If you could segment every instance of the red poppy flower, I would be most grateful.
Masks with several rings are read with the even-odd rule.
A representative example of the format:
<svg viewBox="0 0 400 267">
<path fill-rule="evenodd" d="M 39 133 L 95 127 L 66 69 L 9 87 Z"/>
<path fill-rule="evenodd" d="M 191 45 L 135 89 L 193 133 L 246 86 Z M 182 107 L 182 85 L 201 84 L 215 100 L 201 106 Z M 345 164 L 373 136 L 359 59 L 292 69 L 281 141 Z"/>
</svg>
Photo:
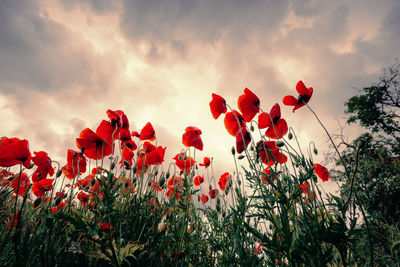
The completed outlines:
<svg viewBox="0 0 400 267">
<path fill-rule="evenodd" d="M 210 158 L 208 157 L 204 157 L 203 161 L 204 162 L 199 164 L 200 166 L 204 166 L 206 168 L 210 166 L 211 162 Z"/>
<path fill-rule="evenodd" d="M 76 142 L 79 149 L 84 148 L 84 155 L 91 159 L 100 159 L 111 154 L 113 150 L 113 144 L 112 134 L 116 128 L 113 128 L 112 123 L 107 121 L 103 120 L 97 129 L 95 134 L 91 129 L 87 128 L 82 131 L 79 138 L 76 138 Z"/>
<path fill-rule="evenodd" d="M 0 139 L 0 167 L 10 167 L 15 165 L 22 164 L 26 168 L 31 168 L 31 154 L 29 148 L 29 144 L 27 140 L 21 140 L 17 138 L 10 138 L 4 137 Z"/>
<path fill-rule="evenodd" d="M 43 179 L 46 179 L 48 174 L 51 176 L 55 175 L 54 174 L 54 170 L 51 164 L 51 159 L 49 158 L 47 153 L 43 151 L 38 151 L 40 152 L 34 152 L 35 156 L 31 158 L 33 159 L 32 160 L 37 167 L 36 171 L 35 172 L 32 177 L 33 182 L 36 182 Z M 39 176 L 40 173 L 40 178 Z"/>
<path fill-rule="evenodd" d="M 15 189 L 15 194 L 22 195 L 23 195 L 26 193 L 26 189 L 28 188 L 31 183 L 28 176 L 25 172 L 23 172 L 14 176 L 14 177 L 11 182 L 11 188 Z"/>
<path fill-rule="evenodd" d="M 238 107 L 240 111 L 243 115 L 243 117 L 246 122 L 250 122 L 259 111 L 260 100 L 259 99 L 254 93 L 247 88 L 244 89 L 244 94 L 240 95 L 238 99 Z"/>
<path fill-rule="evenodd" d="M 110 225 L 108 224 L 110 223 L 104 222 L 102 223 L 101 224 L 101 230 L 105 232 L 108 232 L 112 226 Z"/>
<path fill-rule="evenodd" d="M 236 137 L 236 149 L 239 154 L 243 152 L 251 141 L 251 135 L 248 131 L 246 127 L 245 126 L 241 128 L 241 131 L 238 131 Z"/>
<path fill-rule="evenodd" d="M 109 109 L 106 112 L 109 119 L 110 117 L 111 121 L 111 122 L 119 128 L 124 129 L 129 129 L 129 121 L 127 117 L 124 113 L 123 111 L 119 110 L 113 111 Z"/>
<path fill-rule="evenodd" d="M 326 167 L 325 167 L 321 165 L 316 163 L 317 164 L 313 164 L 315 172 L 320 179 L 324 182 L 328 181 L 330 177 L 329 173 Z"/>
<path fill-rule="evenodd" d="M 86 172 L 86 158 L 80 152 L 69 149 L 68 148 L 67 157 L 67 165 L 65 165 L 62 169 L 62 170 L 66 177 L 70 179 L 74 179 L 76 176 Z"/>
<path fill-rule="evenodd" d="M 53 183 L 53 179 L 44 179 L 38 182 L 34 183 L 33 182 L 32 191 L 35 195 L 35 196 L 40 197 L 47 191 L 53 190 L 52 189 Z"/>
<path fill-rule="evenodd" d="M 140 133 L 139 139 L 143 141 L 144 140 L 148 140 L 152 141 L 155 140 L 156 136 L 155 135 L 155 131 L 151 123 L 149 121 L 143 128 Z"/>
<path fill-rule="evenodd" d="M 132 139 L 131 133 L 130 133 L 129 129 L 120 129 L 119 132 L 118 136 L 117 136 L 120 141 L 121 139 L 122 143 L 129 141 L 133 140 Z"/>
<path fill-rule="evenodd" d="M 166 147 L 158 146 L 158 147 L 154 149 L 145 155 L 145 165 L 149 166 L 152 165 L 157 165 L 161 164 L 164 160 L 165 153 L 166 149 Z"/>
<path fill-rule="evenodd" d="M 293 96 L 289 95 L 284 97 L 283 100 L 283 104 L 290 106 L 294 106 L 293 111 L 294 113 L 296 109 L 297 109 L 305 105 L 305 103 L 308 103 L 313 93 L 313 88 L 311 87 L 307 89 L 307 88 L 301 80 L 296 84 L 296 89 L 299 94 L 299 95 L 297 99 Z"/>
<path fill-rule="evenodd" d="M 218 189 L 213 189 L 209 191 L 209 196 L 212 198 L 210 199 L 215 199 L 218 194 Z"/>
<path fill-rule="evenodd" d="M 200 186 L 200 184 L 204 182 L 204 176 L 197 175 L 199 176 L 194 177 L 194 185 L 196 186 Z"/>
<path fill-rule="evenodd" d="M 175 163 L 178 168 L 182 171 L 188 172 L 194 165 L 195 162 L 193 158 L 189 156 L 187 156 L 184 152 L 178 154 L 173 158 L 176 162 Z"/>
<path fill-rule="evenodd" d="M 132 140 L 128 140 L 121 143 L 121 148 L 122 150 L 124 146 L 128 147 L 133 150 L 133 151 L 137 149 L 137 147 L 136 143 Z"/>
<path fill-rule="evenodd" d="M 86 193 L 82 191 L 80 191 L 77 196 L 78 200 L 80 200 L 82 206 L 84 206 L 88 204 L 89 198 L 89 194 Z"/>
<path fill-rule="evenodd" d="M 227 109 L 226 102 L 224 98 L 219 95 L 213 93 L 211 102 L 209 103 L 211 112 L 214 118 L 214 119 L 218 119 L 218 118 L 222 113 L 226 113 Z"/>
<path fill-rule="evenodd" d="M 220 176 L 218 184 L 222 192 L 223 191 L 226 189 L 226 185 L 229 180 L 231 180 L 231 176 L 230 176 L 229 172 L 226 172 Z"/>
<path fill-rule="evenodd" d="M 276 142 L 274 141 L 263 141 L 265 142 L 260 141 L 257 145 L 257 148 L 259 152 L 259 156 L 261 157 L 262 162 L 270 166 L 275 165 L 273 164 L 278 163 L 282 164 L 286 162 L 288 158 L 284 154 L 280 152 L 279 148 L 276 146 Z"/>
<path fill-rule="evenodd" d="M 203 144 L 202 140 L 200 136 L 202 133 L 202 131 L 196 127 L 190 126 L 185 129 L 185 132 L 182 137 L 182 143 L 187 147 L 194 147 L 199 150 L 202 151 L 203 149 Z"/>
<path fill-rule="evenodd" d="M 174 195 L 175 195 L 176 199 L 180 200 L 180 195 L 179 190 L 180 192 L 183 188 L 183 181 L 181 177 L 173 177 L 171 178 L 170 178 L 167 184 L 167 186 L 168 190 L 166 194 L 169 199 Z"/>
<path fill-rule="evenodd" d="M 203 194 L 202 193 L 201 200 L 201 201 L 203 205 L 207 202 L 208 202 L 208 198 L 209 199 L 207 195 Z"/>
<path fill-rule="evenodd" d="M 276 103 L 271 109 L 270 114 L 261 113 L 258 118 L 258 122 L 259 126 L 260 129 L 267 128 L 265 135 L 270 138 L 274 139 L 278 139 L 282 138 L 282 136 L 286 134 L 288 130 L 288 128 L 287 124 L 285 120 L 281 118 L 281 114 L 280 107 L 278 103 Z"/>
<path fill-rule="evenodd" d="M 133 164 L 133 162 L 132 160 L 134 156 L 134 151 L 128 147 L 126 146 L 125 145 L 122 151 L 122 158 L 120 162 L 121 168 L 124 166 L 124 162 L 127 162 L 127 165 L 128 163 L 130 168 Z"/>
<path fill-rule="evenodd" d="M 239 129 L 245 126 L 245 122 L 242 116 L 238 111 L 234 110 L 235 111 L 226 113 L 224 120 L 224 123 L 225 127 L 229 133 L 230 134 L 235 137 Z"/>
</svg>

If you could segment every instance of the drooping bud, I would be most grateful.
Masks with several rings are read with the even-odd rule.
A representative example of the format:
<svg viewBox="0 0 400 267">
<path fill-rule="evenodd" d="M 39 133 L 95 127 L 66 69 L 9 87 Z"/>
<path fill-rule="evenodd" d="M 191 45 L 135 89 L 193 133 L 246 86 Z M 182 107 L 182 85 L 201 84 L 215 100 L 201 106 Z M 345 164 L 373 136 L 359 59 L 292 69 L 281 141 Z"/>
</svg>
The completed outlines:
<svg viewBox="0 0 400 267">
<path fill-rule="evenodd" d="M 254 126 L 252 125 L 251 124 L 250 129 L 253 133 L 254 131 Z"/>
<path fill-rule="evenodd" d="M 62 171 L 63 170 L 59 169 L 56 174 L 56 178 L 60 177 L 62 175 Z"/>
<path fill-rule="evenodd" d="M 285 145 L 283 141 L 277 141 L 276 144 L 277 147 L 283 147 Z"/>
<path fill-rule="evenodd" d="M 231 151 L 232 155 L 235 155 L 236 152 L 234 147 L 232 147 Z"/>
<path fill-rule="evenodd" d="M 318 155 L 318 151 L 315 147 L 313 151 L 315 155 Z"/>
<path fill-rule="evenodd" d="M 238 158 L 240 160 L 244 158 L 246 156 L 242 155 L 239 155 Z"/>
<path fill-rule="evenodd" d="M 165 180 L 164 176 L 161 176 L 160 180 L 159 178 L 159 184 L 161 188 L 164 184 L 165 182 Z"/>
<path fill-rule="evenodd" d="M 293 134 L 290 132 L 289 131 L 288 138 L 290 141 L 293 137 Z"/>
</svg>

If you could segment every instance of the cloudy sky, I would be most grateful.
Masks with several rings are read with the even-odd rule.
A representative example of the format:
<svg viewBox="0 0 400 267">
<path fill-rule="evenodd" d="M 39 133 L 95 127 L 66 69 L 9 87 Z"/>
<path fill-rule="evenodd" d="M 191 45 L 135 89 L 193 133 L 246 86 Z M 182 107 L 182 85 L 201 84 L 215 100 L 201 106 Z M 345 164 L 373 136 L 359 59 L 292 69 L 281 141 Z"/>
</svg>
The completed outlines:
<svg viewBox="0 0 400 267">
<path fill-rule="evenodd" d="M 212 118 L 209 107 L 212 92 L 222 95 L 233 108 L 237 108 L 237 99 L 246 86 L 260 97 L 262 109 L 269 111 L 273 104 L 280 103 L 283 116 L 295 130 L 305 147 L 312 139 L 321 152 L 327 147 L 323 131 L 306 107 L 292 113 L 291 108 L 282 106 L 282 97 L 288 94 L 296 95 L 295 86 L 299 80 L 314 88 L 314 95 L 309 103 L 332 133 L 339 128 L 338 121 L 345 127 L 345 131 L 355 136 L 359 131 L 353 126 L 345 126 L 344 101 L 356 93 L 356 89 L 377 81 L 383 69 L 393 64 L 400 55 L 400 2 L 396 0 L 371 1 L 257 0 L 248 1 L 232 0 L 129 0 L 110 1 L 104 0 L 0 0 L 0 136 L 17 137 L 29 140 L 31 151 L 46 150 L 52 158 L 65 164 L 67 148 L 76 149 L 75 139 L 84 128 L 96 129 L 101 120 L 106 118 L 106 109 L 122 109 L 129 117 L 132 130 L 139 130 L 149 121 L 154 125 L 159 145 L 167 146 L 166 161 L 182 150 L 181 139 L 186 126 L 195 126 L 203 130 L 204 152 L 196 154 L 198 160 L 205 155 L 214 157 L 216 177 L 224 170 L 233 170 L 233 162 L 229 151 L 235 141 L 225 130 L 222 116 L 217 121 Z"/>
</svg>

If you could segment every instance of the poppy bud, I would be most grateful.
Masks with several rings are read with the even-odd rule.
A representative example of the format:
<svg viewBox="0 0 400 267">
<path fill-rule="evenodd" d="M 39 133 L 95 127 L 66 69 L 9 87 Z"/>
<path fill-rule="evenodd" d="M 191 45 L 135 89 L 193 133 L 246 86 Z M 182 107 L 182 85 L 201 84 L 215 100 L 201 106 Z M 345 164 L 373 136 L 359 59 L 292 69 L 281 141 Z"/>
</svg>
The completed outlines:
<svg viewBox="0 0 400 267">
<path fill-rule="evenodd" d="M 110 168 L 112 171 L 114 169 L 116 165 L 115 162 L 112 162 Z"/>
<path fill-rule="evenodd" d="M 136 166 L 132 169 L 134 174 L 136 174 L 137 170 L 137 166 Z"/>
<path fill-rule="evenodd" d="M 34 167 L 35 165 L 33 162 L 30 167 L 27 169 L 30 169 Z"/>
<path fill-rule="evenodd" d="M 178 158 L 178 160 L 182 160 L 182 155 L 179 155 Z"/>
<path fill-rule="evenodd" d="M 128 169 L 130 168 L 130 166 L 129 162 L 124 160 L 123 163 L 125 168 Z"/>
<path fill-rule="evenodd" d="M 59 169 L 56 174 L 56 178 L 60 177 L 62 175 L 62 171 L 63 170 Z"/>
<path fill-rule="evenodd" d="M 289 131 L 288 138 L 290 141 L 293 137 L 293 134 L 290 132 Z"/>
<path fill-rule="evenodd" d="M 283 147 L 285 145 L 283 141 L 277 141 L 276 144 L 277 147 Z"/>
<path fill-rule="evenodd" d="M 238 179 L 238 184 L 240 187 L 241 183 L 241 179 Z"/>
<path fill-rule="evenodd" d="M 127 181 L 124 186 L 125 186 L 126 190 L 129 186 L 129 181 Z"/>
<path fill-rule="evenodd" d="M 152 184 L 152 181 L 149 181 L 148 184 L 149 188 Z"/>
<path fill-rule="evenodd" d="M 167 180 L 170 176 L 170 173 L 168 171 L 166 174 L 166 178 Z"/>
<path fill-rule="evenodd" d="M 199 194 L 198 197 L 198 202 L 200 202 L 201 198 Z"/>
<path fill-rule="evenodd" d="M 61 197 L 57 197 L 55 202 L 55 206 L 58 206 L 59 205 L 61 201 Z"/>
<path fill-rule="evenodd" d="M 254 126 L 252 125 L 251 124 L 250 129 L 253 133 L 254 129 Z"/>
<path fill-rule="evenodd" d="M 210 184 L 209 186 L 209 190 L 211 191 L 212 190 L 212 186 Z"/>
<path fill-rule="evenodd" d="M 246 156 L 242 155 L 239 155 L 238 158 L 240 160 L 244 158 Z"/>
<path fill-rule="evenodd" d="M 165 182 L 165 180 L 164 176 L 161 176 L 160 180 L 159 178 L 159 184 L 161 188 L 164 184 Z"/>
<path fill-rule="evenodd" d="M 41 203 L 42 201 L 41 197 L 37 198 L 34 202 L 34 208 L 38 207 Z"/>
<path fill-rule="evenodd" d="M 236 152 L 234 147 L 232 147 L 231 151 L 232 155 L 235 155 Z"/>
<path fill-rule="evenodd" d="M 135 184 L 137 180 L 135 176 L 133 179 L 133 183 Z"/>
<path fill-rule="evenodd" d="M 318 155 L 318 151 L 315 147 L 313 151 L 315 155 Z"/>
<path fill-rule="evenodd" d="M 221 211 L 221 207 L 220 200 L 221 199 L 217 198 L 216 208 L 219 213 Z"/>
<path fill-rule="evenodd" d="M 154 173 L 154 176 L 157 176 L 158 175 L 158 171 L 157 169 Z"/>
<path fill-rule="evenodd" d="M 187 155 L 186 155 L 183 157 L 184 161 L 188 160 L 187 159 Z"/>
</svg>

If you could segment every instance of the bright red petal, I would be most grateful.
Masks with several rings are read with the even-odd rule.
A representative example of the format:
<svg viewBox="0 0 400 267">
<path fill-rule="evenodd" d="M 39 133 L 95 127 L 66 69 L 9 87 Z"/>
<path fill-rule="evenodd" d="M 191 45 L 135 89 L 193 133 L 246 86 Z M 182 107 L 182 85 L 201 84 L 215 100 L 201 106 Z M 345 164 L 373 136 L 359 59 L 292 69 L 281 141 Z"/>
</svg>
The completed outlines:
<svg viewBox="0 0 400 267">
<path fill-rule="evenodd" d="M 247 88 L 245 88 L 244 92 L 245 93 L 238 97 L 238 107 L 240 111 L 243 115 L 243 117 L 246 122 L 250 122 L 259 111 L 259 107 L 260 101 L 258 97 L 252 92 Z"/>
<path fill-rule="evenodd" d="M 232 112 L 230 112 L 226 113 L 224 120 L 224 123 L 225 127 L 229 133 L 230 134 L 235 137 L 238 131 L 241 127 L 245 125 L 244 119 L 243 118 L 241 114 L 235 110 Z"/>
<path fill-rule="evenodd" d="M 218 95 L 213 93 L 211 102 L 209 103 L 211 112 L 214 118 L 214 119 L 218 119 L 218 118 L 222 113 L 226 113 L 227 109 L 226 104 L 226 102 L 224 98 Z"/>
</svg>

